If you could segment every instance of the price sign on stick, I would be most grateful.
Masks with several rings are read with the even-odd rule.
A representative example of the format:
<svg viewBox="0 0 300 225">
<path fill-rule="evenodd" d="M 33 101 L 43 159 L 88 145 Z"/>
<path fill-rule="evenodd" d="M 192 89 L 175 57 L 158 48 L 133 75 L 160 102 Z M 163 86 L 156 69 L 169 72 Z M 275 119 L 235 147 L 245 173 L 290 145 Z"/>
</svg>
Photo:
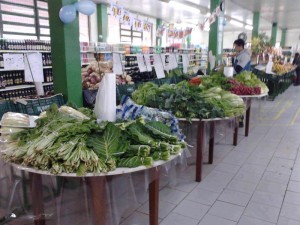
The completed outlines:
<svg viewBox="0 0 300 225">
<path fill-rule="evenodd" d="M 113 53 L 113 73 L 116 74 L 123 74 L 123 67 L 121 58 L 121 54 L 117 53 Z"/>
<path fill-rule="evenodd" d="M 154 54 L 154 65 L 157 77 L 157 78 L 161 79 L 159 78 L 165 78 L 164 69 L 163 64 L 161 58 L 159 54 Z"/>
<path fill-rule="evenodd" d="M 148 72 L 151 72 L 152 71 L 152 67 L 150 59 L 150 56 L 147 54 L 145 54 L 144 57 L 147 69 Z"/>
<path fill-rule="evenodd" d="M 183 73 L 187 73 L 188 71 L 189 61 L 188 54 L 184 54 L 182 55 L 183 69 Z"/>
<path fill-rule="evenodd" d="M 169 68 L 170 70 L 174 69 L 178 67 L 178 65 L 175 54 L 174 53 L 170 53 L 169 58 Z"/>
<path fill-rule="evenodd" d="M 137 59 L 138 65 L 140 72 L 146 72 L 147 70 L 147 68 L 144 60 L 144 56 L 141 54 L 137 54 Z"/>
<path fill-rule="evenodd" d="M 42 55 L 41 53 L 26 53 L 24 56 L 24 62 L 25 80 L 27 82 L 44 82 L 43 68 Z"/>
</svg>

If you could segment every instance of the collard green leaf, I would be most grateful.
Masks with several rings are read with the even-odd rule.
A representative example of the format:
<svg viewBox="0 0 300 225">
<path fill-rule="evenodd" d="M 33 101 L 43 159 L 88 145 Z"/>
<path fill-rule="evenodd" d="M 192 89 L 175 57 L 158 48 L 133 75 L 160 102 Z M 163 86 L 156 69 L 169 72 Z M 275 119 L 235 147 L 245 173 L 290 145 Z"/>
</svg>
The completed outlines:
<svg viewBox="0 0 300 225">
<path fill-rule="evenodd" d="M 122 138 L 121 130 L 112 123 L 108 123 L 104 132 L 102 136 L 94 135 L 90 136 L 87 141 L 87 145 L 93 149 L 98 156 L 108 161 L 117 156 L 123 154 L 128 146 L 128 145 L 127 141 Z"/>
</svg>

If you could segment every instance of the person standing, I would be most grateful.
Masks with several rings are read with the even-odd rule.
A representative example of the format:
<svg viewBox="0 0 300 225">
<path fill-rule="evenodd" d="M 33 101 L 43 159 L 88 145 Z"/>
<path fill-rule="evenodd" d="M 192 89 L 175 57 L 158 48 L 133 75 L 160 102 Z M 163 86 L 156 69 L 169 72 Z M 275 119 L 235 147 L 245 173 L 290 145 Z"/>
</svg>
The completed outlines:
<svg viewBox="0 0 300 225">
<path fill-rule="evenodd" d="M 294 84 L 295 86 L 300 85 L 300 54 L 298 53 L 296 53 L 294 59 L 292 63 L 295 66 L 297 66 L 295 71 L 296 73 L 296 80 L 295 78 Z"/>
<path fill-rule="evenodd" d="M 244 49 L 245 43 L 246 42 L 242 39 L 238 39 L 233 42 L 234 48 L 234 49 L 236 52 L 236 56 L 231 60 L 233 61 L 232 64 L 233 65 L 235 74 L 238 74 L 244 71 L 250 71 L 251 67 L 251 57 L 250 52 L 246 49 Z M 244 116 L 241 116 L 239 119 L 239 127 L 243 127 L 244 125 Z"/>
<path fill-rule="evenodd" d="M 238 39 L 233 42 L 234 47 L 235 52 L 236 50 L 236 55 L 233 59 L 233 60 L 232 64 L 234 68 L 235 74 L 238 74 L 242 72 L 243 71 L 250 71 L 251 67 L 251 57 L 250 52 L 246 49 L 244 49 L 245 43 L 246 42 L 242 39 Z"/>
</svg>

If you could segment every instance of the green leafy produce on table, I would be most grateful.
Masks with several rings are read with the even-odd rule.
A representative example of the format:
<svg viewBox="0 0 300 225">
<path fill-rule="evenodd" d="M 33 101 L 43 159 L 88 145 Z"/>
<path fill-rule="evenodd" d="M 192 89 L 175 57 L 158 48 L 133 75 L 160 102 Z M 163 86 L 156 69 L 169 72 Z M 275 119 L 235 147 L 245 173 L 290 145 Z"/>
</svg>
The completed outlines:
<svg viewBox="0 0 300 225">
<path fill-rule="evenodd" d="M 168 160 L 171 155 L 177 155 L 185 145 L 183 141 L 179 141 L 177 137 L 172 135 L 169 127 L 160 122 L 155 121 L 147 122 L 140 118 L 132 121 L 104 122 L 97 124 L 92 111 L 88 109 L 82 109 L 76 110 L 68 106 L 64 106 L 59 109 L 54 103 L 42 117 L 38 118 L 36 127 L 11 134 L 12 141 L 3 152 L 2 157 L 7 161 L 41 170 L 48 171 L 54 174 L 67 173 L 76 173 L 81 176 L 89 172 L 93 173 L 108 172 L 120 167 L 132 167 L 143 166 L 152 167 L 154 160 Z"/>
<path fill-rule="evenodd" d="M 132 95 L 133 100 L 138 104 L 170 111 L 177 117 L 182 118 L 186 118 L 189 120 L 193 118 L 203 119 L 231 117 L 241 115 L 244 113 L 245 107 L 243 101 L 240 97 L 233 95 L 235 97 L 235 105 L 232 105 L 228 100 L 224 101 L 223 96 L 230 92 L 223 91 L 221 88 L 211 88 L 206 90 L 201 86 L 192 85 L 185 81 L 183 81 L 175 85 L 169 85 L 165 84 L 159 87 L 155 84 L 151 83 L 147 83 L 139 87 Z"/>
</svg>

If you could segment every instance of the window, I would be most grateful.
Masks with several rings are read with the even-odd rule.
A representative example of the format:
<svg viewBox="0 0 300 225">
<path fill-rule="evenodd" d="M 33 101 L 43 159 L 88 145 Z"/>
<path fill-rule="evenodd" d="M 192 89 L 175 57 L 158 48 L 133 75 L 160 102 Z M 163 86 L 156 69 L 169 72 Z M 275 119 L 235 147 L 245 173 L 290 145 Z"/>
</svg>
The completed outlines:
<svg viewBox="0 0 300 225">
<path fill-rule="evenodd" d="M 48 5 L 47 1 L 43 0 L 0 0 L 0 36 L 4 38 L 17 39 L 50 39 Z"/>
<path fill-rule="evenodd" d="M 120 24 L 120 42 L 122 43 L 138 45 L 142 45 L 143 36 L 143 32 L 135 31 L 132 28 L 132 26 L 124 25 Z"/>
<path fill-rule="evenodd" d="M 89 42 L 89 23 L 88 16 L 84 15 L 80 13 L 79 14 L 79 28 L 80 36 L 79 38 L 80 42 Z"/>
</svg>

